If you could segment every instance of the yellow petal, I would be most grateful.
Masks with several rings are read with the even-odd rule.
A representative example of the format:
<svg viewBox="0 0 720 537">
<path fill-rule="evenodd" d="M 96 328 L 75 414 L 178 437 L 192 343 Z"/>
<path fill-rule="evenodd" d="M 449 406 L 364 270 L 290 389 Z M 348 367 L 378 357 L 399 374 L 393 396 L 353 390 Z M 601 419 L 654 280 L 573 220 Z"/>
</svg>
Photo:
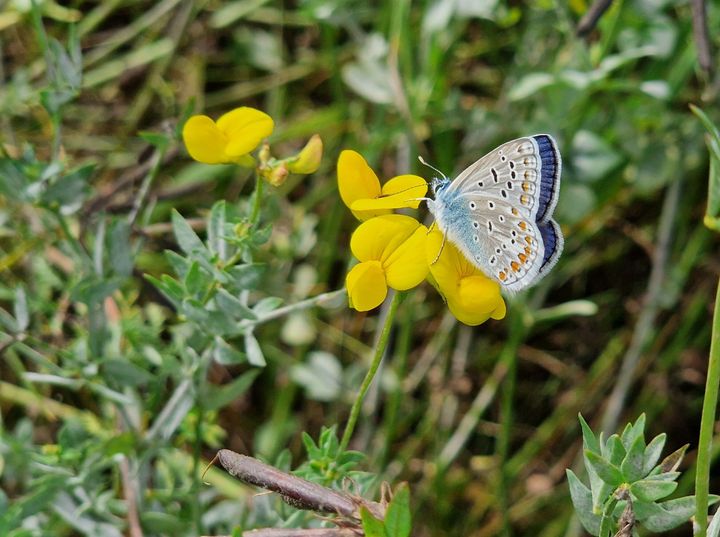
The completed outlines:
<svg viewBox="0 0 720 537">
<path fill-rule="evenodd" d="M 379 260 L 384 266 L 386 261 L 395 250 L 418 229 L 420 225 L 418 221 L 409 216 L 392 214 L 375 217 L 360 224 L 353 234 L 350 243 L 351 249 L 356 258 L 361 261 Z"/>
<path fill-rule="evenodd" d="M 341 198 L 347 207 L 351 207 L 356 200 L 377 198 L 381 192 L 380 184 L 377 176 L 369 166 L 363 157 L 357 152 L 350 150 L 343 150 L 340 155 L 337 164 L 338 186 Z"/>
<path fill-rule="evenodd" d="M 503 318 L 505 313 L 505 305 L 500 293 L 500 284 L 482 275 L 476 275 L 461 279 L 455 291 L 446 294 L 449 309 L 457 319 L 466 324 L 472 326 L 479 325 L 491 317 L 498 319 Z"/>
<path fill-rule="evenodd" d="M 196 115 L 189 118 L 183 127 L 182 136 L 188 152 L 192 158 L 200 162 L 211 164 L 223 163 L 228 161 L 224 150 L 227 143 L 227 138 L 220 130 L 212 119 L 204 115 Z"/>
<path fill-rule="evenodd" d="M 274 123 L 271 117 L 262 111 L 248 107 L 239 107 L 221 116 L 217 122 L 218 128 L 227 136 L 228 142 L 225 151 L 228 156 L 235 157 L 249 153 L 259 145 L 261 141 L 272 133 L 274 127 Z"/>
<path fill-rule="evenodd" d="M 409 174 L 394 177 L 385 183 L 382 188 L 382 199 L 394 199 L 396 203 L 403 203 L 403 205 L 398 205 L 397 208 L 403 207 L 418 208 L 419 204 L 421 200 L 417 199 L 425 196 L 428 189 L 428 184 L 421 176 Z"/>
<path fill-rule="evenodd" d="M 378 261 L 367 261 L 354 266 L 347 275 L 346 280 L 346 287 L 348 292 L 349 302 L 352 307 L 358 311 L 368 311 L 380 305 L 386 297 L 388 291 L 384 272 L 381 265 Z"/>
<path fill-rule="evenodd" d="M 425 244 L 427 237 L 427 228 L 423 225 L 419 225 L 415 232 L 390 254 L 383 266 L 389 286 L 400 291 L 409 289 L 417 286 L 426 278 L 429 268 L 425 253 Z"/>
</svg>

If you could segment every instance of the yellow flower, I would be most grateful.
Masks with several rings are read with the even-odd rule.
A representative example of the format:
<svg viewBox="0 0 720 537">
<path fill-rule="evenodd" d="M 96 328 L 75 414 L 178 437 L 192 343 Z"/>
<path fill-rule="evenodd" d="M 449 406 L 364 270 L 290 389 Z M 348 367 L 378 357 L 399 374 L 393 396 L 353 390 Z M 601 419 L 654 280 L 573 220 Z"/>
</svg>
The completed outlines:
<svg viewBox="0 0 720 537">
<path fill-rule="evenodd" d="M 286 160 L 288 169 L 290 173 L 301 174 L 310 174 L 316 172 L 322 159 L 323 148 L 323 144 L 319 135 L 315 134 L 310 139 L 305 146 L 297 155 Z"/>
<path fill-rule="evenodd" d="M 223 115 L 215 122 L 210 117 L 203 115 L 197 115 L 190 117 L 184 125 L 182 134 L 184 142 L 191 157 L 197 161 L 209 164 L 230 163 L 236 163 L 247 166 L 252 166 L 255 162 L 249 154 L 259 145 L 261 141 L 272 133 L 274 126 L 272 118 L 263 112 L 250 107 L 239 107 Z"/>
<path fill-rule="evenodd" d="M 420 202 L 417 198 L 425 196 L 427 189 L 426 181 L 417 175 L 403 175 L 392 178 L 381 188 L 378 177 L 359 153 L 351 150 L 343 150 L 340 155 L 337 166 L 338 184 L 341 198 L 359 220 L 366 220 L 375 216 L 390 214 L 392 209 L 405 208 L 417 208 Z"/>
<path fill-rule="evenodd" d="M 428 266 L 425 256 L 425 243 L 427 236 L 427 228 L 411 217 L 402 215 L 385 215 L 372 218 L 361 224 L 352 235 L 350 247 L 353 253 L 360 263 L 351 269 L 346 278 L 346 285 L 351 307 L 359 311 L 368 311 L 380 305 L 387 295 L 388 287 L 401 291 L 418 286 L 428 274 Z"/>
<path fill-rule="evenodd" d="M 506 307 L 503 299 L 500 294 L 500 284 L 484 275 L 480 270 L 467 260 L 464 256 L 451 242 L 447 241 L 443 245 L 443 233 L 434 228 L 427 236 L 426 247 L 426 260 L 430 267 L 430 272 L 437 288 L 445 298 L 450 310 L 456 318 L 465 324 L 475 326 L 484 322 L 489 318 L 500 320 L 505 317 Z M 442 247 L 441 255 L 436 259 Z"/>
</svg>

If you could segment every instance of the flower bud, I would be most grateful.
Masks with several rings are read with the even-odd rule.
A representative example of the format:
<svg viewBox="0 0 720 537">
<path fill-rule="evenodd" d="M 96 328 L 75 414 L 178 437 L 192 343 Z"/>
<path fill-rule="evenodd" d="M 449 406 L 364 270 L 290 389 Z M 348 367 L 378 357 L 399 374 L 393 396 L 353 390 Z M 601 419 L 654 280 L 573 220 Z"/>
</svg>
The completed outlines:
<svg viewBox="0 0 720 537">
<path fill-rule="evenodd" d="M 301 174 L 310 174 L 315 172 L 318 168 L 322 158 L 323 148 L 323 144 L 319 135 L 315 134 L 310 139 L 302 150 L 294 157 L 287 159 L 287 168 L 290 173 Z"/>
<path fill-rule="evenodd" d="M 263 175 L 266 180 L 272 185 L 276 187 L 281 186 L 285 181 L 289 173 L 288 169 L 285 163 L 280 163 L 280 164 L 268 169 Z"/>
</svg>

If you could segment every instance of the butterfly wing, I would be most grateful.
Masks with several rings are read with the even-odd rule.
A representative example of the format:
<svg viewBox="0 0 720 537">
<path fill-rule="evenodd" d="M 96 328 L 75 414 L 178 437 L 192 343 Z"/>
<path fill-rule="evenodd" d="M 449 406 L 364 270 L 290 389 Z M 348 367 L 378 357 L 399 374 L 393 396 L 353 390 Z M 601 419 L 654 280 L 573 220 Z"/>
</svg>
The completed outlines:
<svg viewBox="0 0 720 537">
<path fill-rule="evenodd" d="M 552 218 L 552 213 L 557 202 L 561 164 L 559 153 L 553 139 L 548 135 L 537 135 L 507 142 L 486 155 L 463 171 L 437 198 L 444 206 L 442 223 L 438 217 L 439 226 L 447 233 L 447 237 L 462 250 L 465 256 L 487 274 L 495 278 L 508 290 L 517 291 L 530 285 L 549 271 L 558 259 L 563 247 L 563 238 L 558 225 Z"/>
</svg>

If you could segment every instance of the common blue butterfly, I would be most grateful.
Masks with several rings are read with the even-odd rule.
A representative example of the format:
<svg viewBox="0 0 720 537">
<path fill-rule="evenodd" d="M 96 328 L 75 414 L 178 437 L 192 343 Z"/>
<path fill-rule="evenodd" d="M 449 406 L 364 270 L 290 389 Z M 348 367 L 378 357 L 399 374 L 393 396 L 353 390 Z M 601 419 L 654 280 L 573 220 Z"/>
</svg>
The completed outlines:
<svg viewBox="0 0 720 537">
<path fill-rule="evenodd" d="M 427 202 L 441 232 L 475 265 L 487 275 L 499 281 L 502 287 L 510 291 L 518 291 L 531 285 L 544 276 L 556 263 L 562 251 L 564 242 L 559 225 L 551 218 L 559 195 L 561 168 L 561 157 L 553 138 L 545 133 L 506 142 L 465 169 L 453 182 L 447 177 L 433 179 L 432 184 L 435 199 Z"/>
</svg>

